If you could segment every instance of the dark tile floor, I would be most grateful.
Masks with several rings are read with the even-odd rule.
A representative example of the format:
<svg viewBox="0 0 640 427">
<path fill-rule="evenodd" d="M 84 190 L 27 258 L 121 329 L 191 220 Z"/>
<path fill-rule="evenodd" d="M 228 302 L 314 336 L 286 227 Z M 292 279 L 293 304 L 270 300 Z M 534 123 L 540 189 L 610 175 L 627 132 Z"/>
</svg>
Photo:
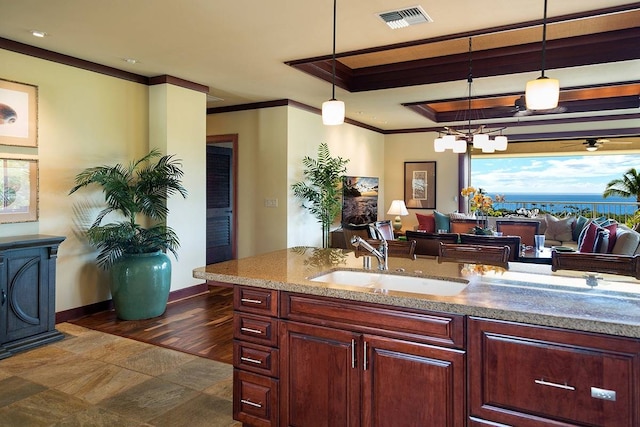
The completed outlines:
<svg viewBox="0 0 640 427">
<path fill-rule="evenodd" d="M 3 427 L 60 426 L 149 426 L 194 427 L 203 426 L 238 427 L 242 425 L 232 420 L 232 365 L 100 332 L 68 323 L 57 324 L 57 329 L 65 335 L 64 340 L 0 360 L 0 423 Z"/>
</svg>

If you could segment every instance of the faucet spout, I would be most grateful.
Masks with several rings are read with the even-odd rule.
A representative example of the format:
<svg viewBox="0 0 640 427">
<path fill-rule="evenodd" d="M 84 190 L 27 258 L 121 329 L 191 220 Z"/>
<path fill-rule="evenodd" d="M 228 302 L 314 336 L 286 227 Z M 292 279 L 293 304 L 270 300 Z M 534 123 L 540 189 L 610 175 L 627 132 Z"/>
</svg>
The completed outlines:
<svg viewBox="0 0 640 427">
<path fill-rule="evenodd" d="M 378 269 L 383 271 L 388 270 L 388 245 L 387 241 L 383 237 L 380 247 L 377 249 L 372 246 L 362 238 L 358 236 L 353 236 L 351 240 L 351 244 L 356 248 L 360 246 L 371 253 L 378 261 Z"/>
</svg>

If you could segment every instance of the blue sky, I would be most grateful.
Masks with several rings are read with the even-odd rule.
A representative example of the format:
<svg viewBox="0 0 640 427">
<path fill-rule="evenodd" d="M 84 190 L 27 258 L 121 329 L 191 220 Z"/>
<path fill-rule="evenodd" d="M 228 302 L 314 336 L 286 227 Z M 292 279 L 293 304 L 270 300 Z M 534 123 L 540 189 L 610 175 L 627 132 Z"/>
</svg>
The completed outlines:
<svg viewBox="0 0 640 427">
<path fill-rule="evenodd" d="M 483 188 L 489 193 L 515 193 L 548 194 L 562 193 L 569 194 L 587 194 L 602 193 L 609 181 L 622 177 L 625 172 L 632 168 L 640 169 L 640 155 L 610 155 L 527 157 L 509 157 L 473 158 L 472 163 L 472 171 L 471 186 Z"/>
</svg>

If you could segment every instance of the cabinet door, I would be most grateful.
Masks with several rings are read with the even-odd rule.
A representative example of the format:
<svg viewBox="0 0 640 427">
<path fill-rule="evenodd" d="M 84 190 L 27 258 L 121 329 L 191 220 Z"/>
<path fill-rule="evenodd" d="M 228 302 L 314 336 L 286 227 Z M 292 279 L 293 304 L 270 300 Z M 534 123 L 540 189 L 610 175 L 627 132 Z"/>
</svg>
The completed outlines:
<svg viewBox="0 0 640 427">
<path fill-rule="evenodd" d="M 465 355 L 463 351 L 443 348 L 374 336 L 364 335 L 363 380 L 363 426 L 388 427 L 423 426 L 462 427 L 465 422 Z"/>
<path fill-rule="evenodd" d="M 639 410 L 638 378 L 640 374 L 640 341 L 637 340 L 496 321 L 470 319 L 468 323 L 469 338 L 468 357 L 469 369 L 470 415 L 488 420 L 522 427 L 556 425 L 636 427 L 640 425 Z"/>
<path fill-rule="evenodd" d="M 8 342 L 47 331 L 48 327 L 48 308 L 49 304 L 48 283 L 48 248 L 33 248 L 7 252 L 5 259 L 7 290 L 5 342 Z"/>
<path fill-rule="evenodd" d="M 280 355 L 281 359 L 281 425 L 289 426 L 322 427 L 360 426 L 360 398 L 361 365 L 356 359 L 358 334 L 334 329 L 291 322 L 282 322 Z"/>
</svg>

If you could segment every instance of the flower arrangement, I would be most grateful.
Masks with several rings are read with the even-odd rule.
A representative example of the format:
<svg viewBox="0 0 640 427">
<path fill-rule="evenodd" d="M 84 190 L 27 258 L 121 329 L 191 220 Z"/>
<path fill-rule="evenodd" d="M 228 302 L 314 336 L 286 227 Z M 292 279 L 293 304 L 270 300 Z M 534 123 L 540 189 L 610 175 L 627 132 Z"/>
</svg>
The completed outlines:
<svg viewBox="0 0 640 427">
<path fill-rule="evenodd" d="M 482 215 L 486 215 L 493 211 L 493 199 L 485 193 L 483 189 L 469 186 L 461 190 L 461 195 L 464 197 L 469 199 L 471 212 L 474 212 Z"/>
</svg>

